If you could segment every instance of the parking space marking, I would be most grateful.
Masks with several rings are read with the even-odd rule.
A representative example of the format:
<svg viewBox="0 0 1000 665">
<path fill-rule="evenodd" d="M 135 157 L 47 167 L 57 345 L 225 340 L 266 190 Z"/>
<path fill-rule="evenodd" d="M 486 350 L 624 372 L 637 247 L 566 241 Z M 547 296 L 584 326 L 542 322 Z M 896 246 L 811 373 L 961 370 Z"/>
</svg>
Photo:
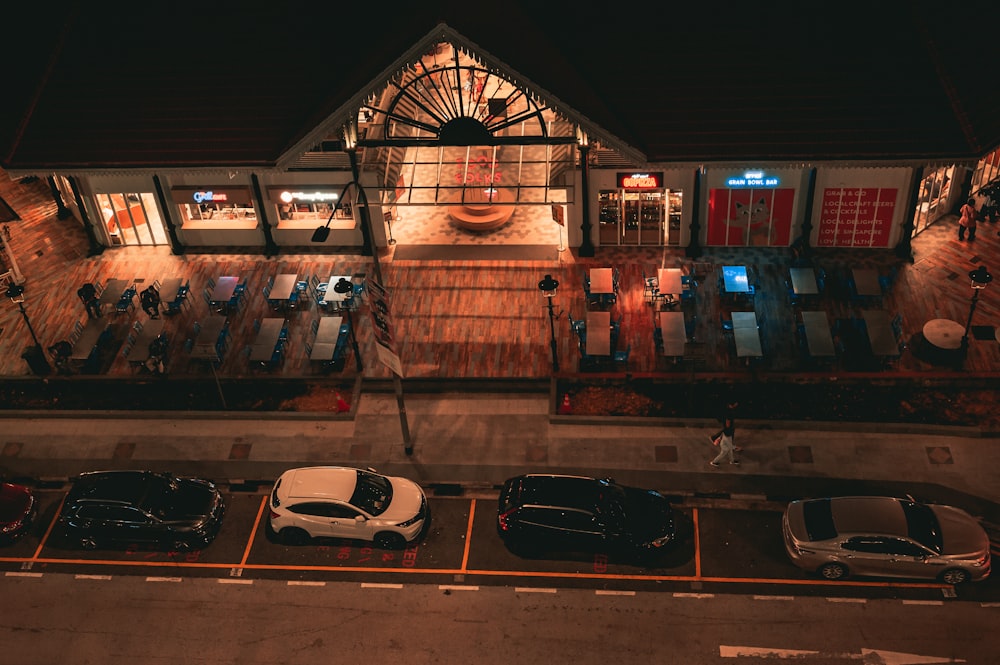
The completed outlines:
<svg viewBox="0 0 1000 665">
<path fill-rule="evenodd" d="M 104 575 L 82 574 L 76 574 L 74 579 L 87 580 L 95 580 L 106 581 L 112 579 L 112 575 Z"/>
<path fill-rule="evenodd" d="M 467 569 L 472 539 L 472 532 L 477 500 L 475 499 L 471 499 L 468 522 L 465 539 L 463 556 L 461 566 L 461 570 L 464 571 Z"/>
<path fill-rule="evenodd" d="M 697 507 L 692 509 L 692 517 L 694 544 L 695 572 L 695 578 L 700 580 L 702 573 L 701 567 L 700 544 L 699 521 L 699 512 Z"/>
<path fill-rule="evenodd" d="M 753 600 L 784 601 L 790 601 L 794 600 L 794 596 L 781 596 L 759 595 L 753 595 Z"/>
<path fill-rule="evenodd" d="M 326 586 L 326 582 L 320 581 L 289 580 L 287 583 L 288 586 L 306 586 L 321 587 Z"/>
<path fill-rule="evenodd" d="M 244 566 L 247 562 L 263 514 L 269 498 L 269 495 L 265 495 L 261 497 L 261 501 L 255 521 L 247 542 L 241 562 L 240 567 Z"/>
<path fill-rule="evenodd" d="M 252 585 L 254 580 L 246 579 L 220 578 L 219 578 L 216 581 L 221 584 L 235 584 Z"/>
<path fill-rule="evenodd" d="M 525 587 L 515 587 L 514 589 L 516 593 L 550 593 L 554 594 L 558 591 L 554 588 L 547 588 Z"/>
<path fill-rule="evenodd" d="M 43 573 L 33 572 L 27 572 L 7 571 L 4 576 L 11 577 L 19 577 L 38 578 L 42 577 Z"/>
<path fill-rule="evenodd" d="M 866 603 L 868 599 L 858 598 L 848 598 L 830 597 L 825 598 L 828 602 L 843 603 Z"/>
<path fill-rule="evenodd" d="M 671 595 L 676 598 L 684 598 L 707 599 L 714 598 L 716 594 L 706 593 L 690 593 L 678 592 Z"/>
<path fill-rule="evenodd" d="M 940 606 L 944 604 L 944 602 L 939 600 L 905 600 L 905 599 L 901 602 L 905 605 L 921 605 L 936 606 Z"/>
<path fill-rule="evenodd" d="M 400 583 L 362 583 L 360 588 L 367 588 L 390 589 L 402 589 L 404 585 Z"/>
<path fill-rule="evenodd" d="M 439 590 L 448 591 L 478 591 L 480 586 L 457 585 L 438 585 Z"/>
<path fill-rule="evenodd" d="M 595 590 L 595 595 L 602 596 L 634 596 L 637 594 L 633 591 L 627 591 L 605 590 L 597 589 L 599 590 Z"/>
<path fill-rule="evenodd" d="M 153 576 L 145 578 L 147 582 L 181 582 L 183 578 L 179 577 L 160 577 Z"/>
</svg>

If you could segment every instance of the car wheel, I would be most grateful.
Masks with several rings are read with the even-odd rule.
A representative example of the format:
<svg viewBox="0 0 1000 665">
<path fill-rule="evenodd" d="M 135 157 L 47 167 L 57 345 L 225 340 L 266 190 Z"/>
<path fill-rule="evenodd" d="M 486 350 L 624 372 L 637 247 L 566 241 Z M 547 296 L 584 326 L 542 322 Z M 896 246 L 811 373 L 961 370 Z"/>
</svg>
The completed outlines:
<svg viewBox="0 0 1000 665">
<path fill-rule="evenodd" d="M 839 580 L 847 577 L 849 571 L 846 566 L 838 563 L 826 563 L 818 571 L 819 575 L 828 580 Z"/>
<path fill-rule="evenodd" d="M 941 580 L 946 583 L 954 585 L 958 585 L 969 581 L 971 575 L 963 569 L 953 568 L 944 571 L 941 575 Z"/>
<path fill-rule="evenodd" d="M 311 539 L 310 535 L 305 530 L 298 528 L 290 527 L 288 528 L 282 529 L 279 535 L 282 542 L 288 545 L 302 545 L 308 543 Z"/>
<path fill-rule="evenodd" d="M 374 542 L 379 549 L 402 549 L 405 545 L 405 540 L 403 536 L 397 533 L 391 532 L 382 532 L 375 535 Z"/>
<path fill-rule="evenodd" d="M 80 545 L 83 549 L 88 550 L 93 550 L 97 548 L 97 542 L 93 537 L 89 536 L 85 536 L 80 539 Z"/>
</svg>

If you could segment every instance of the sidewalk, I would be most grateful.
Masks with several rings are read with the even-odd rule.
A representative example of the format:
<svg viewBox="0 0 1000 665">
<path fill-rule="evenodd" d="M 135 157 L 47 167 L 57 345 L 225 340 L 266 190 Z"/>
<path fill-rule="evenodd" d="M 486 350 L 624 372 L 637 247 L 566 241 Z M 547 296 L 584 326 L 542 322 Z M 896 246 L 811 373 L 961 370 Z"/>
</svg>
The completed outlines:
<svg viewBox="0 0 1000 665">
<path fill-rule="evenodd" d="M 650 487 L 687 499 L 707 498 L 782 501 L 802 496 L 855 493 L 902 494 L 959 505 L 995 523 L 1000 521 L 1000 485 L 997 481 L 1000 451 L 993 440 L 942 428 L 924 434 L 879 431 L 836 425 L 739 421 L 736 440 L 744 449 L 741 466 L 713 468 L 707 463 L 715 453 L 708 436 L 718 425 L 711 420 L 636 425 L 594 421 L 579 424 L 550 422 L 547 396 L 515 394 L 418 394 L 405 396 L 413 454 L 405 455 L 397 404 L 393 394 L 363 394 L 354 420 L 326 418 L 227 417 L 216 413 L 186 418 L 166 413 L 163 418 L 54 418 L 40 412 L 37 418 L 0 418 L 0 475 L 58 483 L 81 471 L 105 468 L 152 468 L 206 476 L 227 484 L 268 486 L 285 468 L 316 464 L 340 464 L 375 468 L 383 473 L 404 475 L 439 493 L 491 491 L 510 476 L 528 471 L 611 476 L 622 482 Z"/>
</svg>

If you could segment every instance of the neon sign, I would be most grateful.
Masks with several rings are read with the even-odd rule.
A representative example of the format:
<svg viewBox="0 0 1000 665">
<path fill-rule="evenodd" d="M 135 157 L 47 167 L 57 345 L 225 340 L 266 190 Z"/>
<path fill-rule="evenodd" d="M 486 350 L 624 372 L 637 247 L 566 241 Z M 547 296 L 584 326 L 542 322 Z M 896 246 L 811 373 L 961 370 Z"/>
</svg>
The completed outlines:
<svg viewBox="0 0 1000 665">
<path fill-rule="evenodd" d="M 663 177 L 663 172 L 652 172 L 648 173 L 617 173 L 618 187 L 624 189 L 657 189 L 662 187 Z"/>
<path fill-rule="evenodd" d="M 747 171 L 741 176 L 731 177 L 726 180 L 727 187 L 732 188 L 769 188 L 778 187 L 780 183 L 779 177 L 767 175 L 762 171 Z"/>
<path fill-rule="evenodd" d="M 212 191 L 197 191 L 193 193 L 193 199 L 196 203 L 209 202 L 227 201 L 228 197 L 225 193 L 215 193 Z"/>
<path fill-rule="evenodd" d="M 313 191 L 315 192 L 287 191 L 282 191 L 279 196 L 280 200 L 285 203 L 290 203 L 294 201 L 321 202 L 330 202 L 338 200 L 339 194 L 333 192 Z"/>
</svg>

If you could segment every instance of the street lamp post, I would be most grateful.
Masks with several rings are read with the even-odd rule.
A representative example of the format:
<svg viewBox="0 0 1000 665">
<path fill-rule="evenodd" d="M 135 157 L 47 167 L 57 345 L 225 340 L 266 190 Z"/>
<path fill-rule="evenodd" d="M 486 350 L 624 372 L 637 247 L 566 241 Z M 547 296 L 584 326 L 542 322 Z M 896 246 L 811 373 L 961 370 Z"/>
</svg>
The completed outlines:
<svg viewBox="0 0 1000 665">
<path fill-rule="evenodd" d="M 558 281 L 552 278 L 551 274 L 546 274 L 543 279 L 538 283 L 538 287 L 542 294 L 547 300 L 547 305 L 550 322 L 550 326 L 552 363 L 554 373 L 559 371 L 559 364 L 555 331 L 555 320 L 557 316 L 554 310 L 553 298 L 559 285 Z"/>
<path fill-rule="evenodd" d="M 11 283 L 8 287 L 6 294 L 11 301 L 17 305 L 30 333 L 34 346 L 28 349 L 22 354 L 22 358 L 26 360 L 33 371 L 37 374 L 44 375 L 51 372 L 51 367 L 46 359 L 41 345 L 30 322 L 23 304 L 24 300 L 24 287 L 20 285 Z"/>
<path fill-rule="evenodd" d="M 364 371 L 358 345 L 352 316 L 353 300 L 353 284 L 344 277 L 340 277 L 338 281 L 333 287 L 334 292 L 344 295 L 350 293 L 352 296 L 347 296 L 343 302 L 347 317 L 351 342 L 356 361 L 356 366 L 359 373 Z"/>
<path fill-rule="evenodd" d="M 963 363 L 968 353 L 969 335 L 973 315 L 977 306 L 980 292 L 988 286 L 994 277 L 989 273 L 985 265 L 981 265 L 977 269 L 973 270 L 968 273 L 973 291 L 970 308 L 961 343 L 961 349 L 960 357 Z"/>
</svg>

